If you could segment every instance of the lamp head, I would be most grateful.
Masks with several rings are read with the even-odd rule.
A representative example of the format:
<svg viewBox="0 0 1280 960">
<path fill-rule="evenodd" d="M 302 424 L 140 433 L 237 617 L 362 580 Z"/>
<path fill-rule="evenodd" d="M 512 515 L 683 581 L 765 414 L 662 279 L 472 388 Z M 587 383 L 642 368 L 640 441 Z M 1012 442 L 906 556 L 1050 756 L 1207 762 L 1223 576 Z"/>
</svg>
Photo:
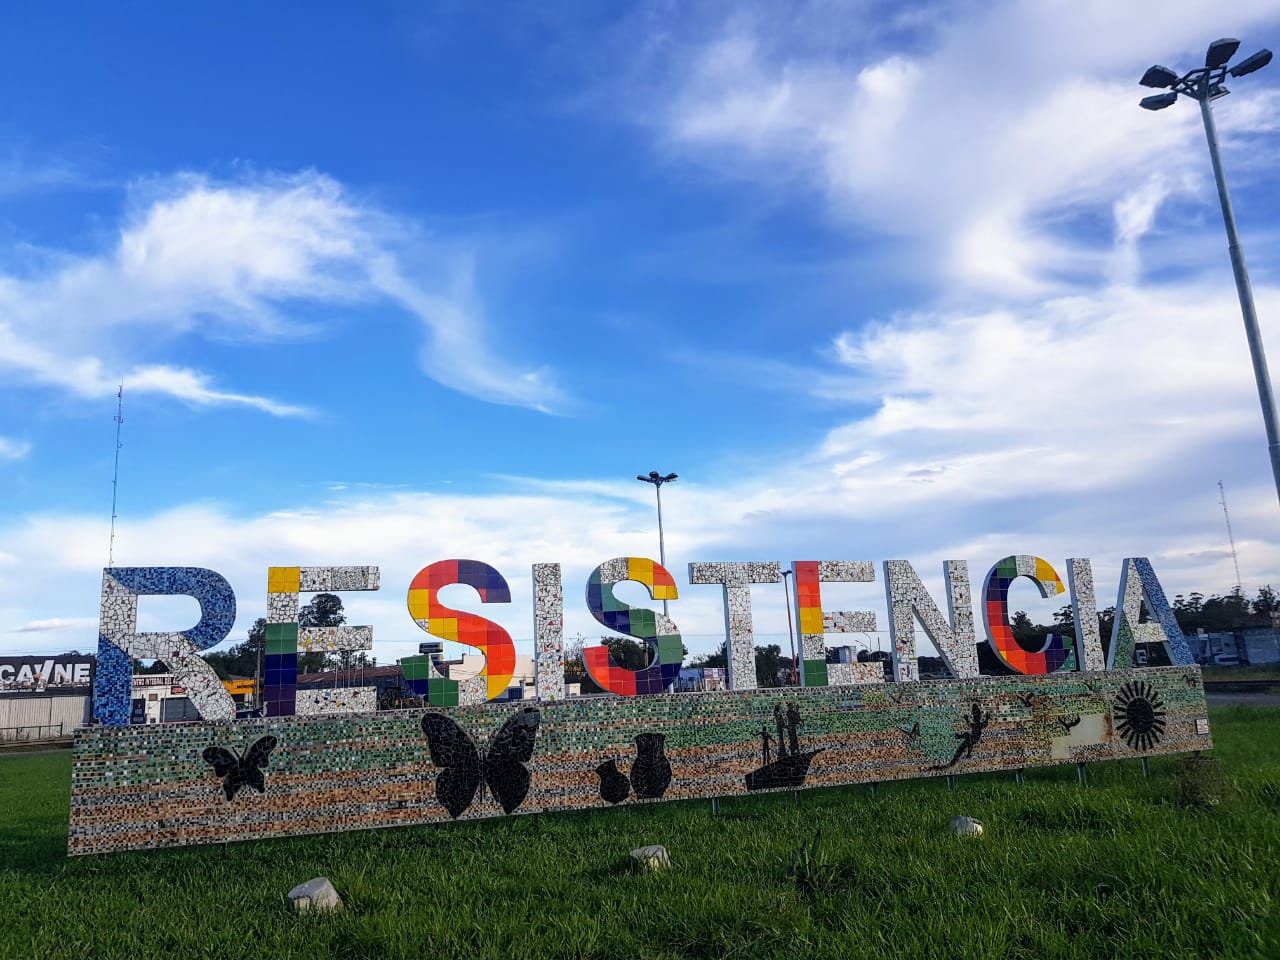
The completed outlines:
<svg viewBox="0 0 1280 960">
<path fill-rule="evenodd" d="M 1272 60 L 1272 52 L 1266 48 L 1251 55 L 1230 69 L 1229 73 L 1234 77 L 1240 77 L 1256 71 L 1267 65 Z"/>
<path fill-rule="evenodd" d="M 1154 88 L 1166 88 L 1171 86 L 1178 80 L 1178 75 L 1170 68 L 1160 65 L 1154 65 L 1147 70 L 1139 81 L 1141 85 Z"/>
<path fill-rule="evenodd" d="M 1171 105 L 1176 101 L 1178 94 L 1172 91 L 1167 93 L 1150 96 L 1145 98 L 1140 101 L 1140 106 L 1145 109 L 1154 111 L 1163 109 Z"/>
<path fill-rule="evenodd" d="M 1239 40 L 1232 38 L 1222 38 L 1211 43 L 1207 51 L 1205 59 L 1205 66 L 1210 69 L 1216 69 L 1227 63 L 1236 52 L 1240 44 Z"/>
</svg>

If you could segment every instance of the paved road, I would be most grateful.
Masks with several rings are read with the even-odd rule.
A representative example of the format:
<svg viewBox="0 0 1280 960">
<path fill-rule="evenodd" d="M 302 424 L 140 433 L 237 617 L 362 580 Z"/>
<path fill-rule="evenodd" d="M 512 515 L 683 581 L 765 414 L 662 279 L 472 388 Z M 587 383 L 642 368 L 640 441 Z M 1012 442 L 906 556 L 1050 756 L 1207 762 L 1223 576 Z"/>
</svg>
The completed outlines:
<svg viewBox="0 0 1280 960">
<path fill-rule="evenodd" d="M 1245 706 L 1280 706 L 1280 693 L 1268 692 L 1262 693 L 1240 692 L 1228 692 L 1206 691 L 1206 700 L 1209 705 L 1218 706 L 1236 705 Z"/>
</svg>

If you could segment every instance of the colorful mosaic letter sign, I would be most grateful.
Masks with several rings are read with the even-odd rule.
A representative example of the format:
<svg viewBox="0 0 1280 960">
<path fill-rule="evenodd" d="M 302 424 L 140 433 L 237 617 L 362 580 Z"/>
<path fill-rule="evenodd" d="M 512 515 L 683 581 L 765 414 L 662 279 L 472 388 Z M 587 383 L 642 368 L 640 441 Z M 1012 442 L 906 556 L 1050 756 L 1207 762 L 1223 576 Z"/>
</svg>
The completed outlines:
<svg viewBox="0 0 1280 960">
<path fill-rule="evenodd" d="M 1008 769 L 1206 749 L 1211 746 L 1200 675 L 1149 561 L 1126 559 L 1119 584 L 1115 628 L 1104 656 L 1090 562 L 1070 558 L 1067 569 L 1077 635 L 1050 638 L 1038 652 L 1020 647 L 1008 622 L 1008 589 L 1015 578 L 1029 578 L 1046 598 L 1064 592 L 1058 572 L 1041 558 L 1019 554 L 997 562 L 982 584 L 986 640 L 1017 677 L 980 677 L 967 563 L 947 562 L 945 617 L 909 562 L 885 561 L 884 581 L 897 683 L 886 683 L 878 665 L 826 664 L 826 634 L 877 629 L 874 610 L 823 612 L 822 583 L 873 583 L 876 567 L 869 561 L 796 561 L 793 566 L 802 688 L 756 689 L 750 586 L 782 580 L 779 562 L 690 563 L 688 580 L 724 590 L 729 691 L 669 694 L 683 661 L 679 628 L 667 616 L 617 600 L 613 589 L 624 580 L 644 584 L 655 601 L 679 599 L 671 573 L 648 558 L 624 557 L 603 562 L 586 580 L 586 606 L 602 625 L 648 645 L 652 662 L 642 670 L 621 669 L 602 645 L 584 650 L 587 670 L 612 697 L 564 699 L 563 586 L 559 564 L 536 564 L 532 572 L 537 704 L 490 703 L 508 690 L 516 652 L 507 630 L 482 617 L 440 605 L 438 591 L 454 583 L 470 586 L 483 603 L 511 603 L 511 591 L 500 571 L 478 560 L 448 560 L 427 565 L 411 580 L 408 613 L 431 636 L 470 645 L 486 658 L 481 675 L 458 682 L 439 675 L 427 656 L 401 660 L 406 682 L 428 701 L 426 710 L 378 712 L 371 689 L 331 691 L 303 700 L 296 691 L 298 651 L 369 649 L 372 627 L 311 628 L 299 626 L 299 594 L 308 592 L 380 589 L 377 567 L 272 567 L 267 579 L 266 719 L 235 721 L 232 702 L 199 652 L 225 639 L 235 619 L 235 596 L 221 575 L 198 568 L 115 568 L 105 571 L 94 714 L 100 725 L 77 732 L 69 851 L 82 854 L 649 801 Z M 128 727 L 132 659 L 162 658 L 188 689 L 204 723 Z M 188 631 L 137 633 L 137 596 L 148 594 L 188 595 L 200 602 L 201 620 Z M 919 683 L 914 629 L 923 626 L 956 679 Z M 1155 640 L 1166 644 L 1173 667 L 1133 670 L 1134 644 Z"/>
</svg>

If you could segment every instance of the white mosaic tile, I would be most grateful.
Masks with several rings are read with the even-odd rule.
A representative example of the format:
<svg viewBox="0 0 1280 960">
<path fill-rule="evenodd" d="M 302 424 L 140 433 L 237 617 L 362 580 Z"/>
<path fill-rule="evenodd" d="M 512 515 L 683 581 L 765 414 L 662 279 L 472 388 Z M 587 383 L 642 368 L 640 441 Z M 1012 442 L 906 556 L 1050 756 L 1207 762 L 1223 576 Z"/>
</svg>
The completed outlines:
<svg viewBox="0 0 1280 960">
<path fill-rule="evenodd" d="M 751 583 L 778 583 L 782 580 L 780 563 L 774 562 L 695 562 L 689 564 L 689 578 L 691 584 L 719 584 L 723 588 L 725 607 L 726 639 L 729 687 L 736 690 L 756 688 L 755 656 L 750 587 Z"/>
<path fill-rule="evenodd" d="M 565 667 L 563 632 L 563 594 L 560 565 L 553 563 L 533 564 L 532 575 L 534 587 L 534 663 L 536 692 L 539 699 L 551 701 L 565 699 L 564 671 Z"/>
<path fill-rule="evenodd" d="M 899 682 L 917 680 L 919 675 L 915 638 L 915 623 L 917 618 L 956 679 L 976 677 L 979 673 L 967 561 L 945 561 L 944 574 L 947 584 L 949 621 L 943 615 L 909 562 L 897 560 L 884 561 L 886 594 L 890 615 L 891 647 L 895 676 Z"/>
</svg>

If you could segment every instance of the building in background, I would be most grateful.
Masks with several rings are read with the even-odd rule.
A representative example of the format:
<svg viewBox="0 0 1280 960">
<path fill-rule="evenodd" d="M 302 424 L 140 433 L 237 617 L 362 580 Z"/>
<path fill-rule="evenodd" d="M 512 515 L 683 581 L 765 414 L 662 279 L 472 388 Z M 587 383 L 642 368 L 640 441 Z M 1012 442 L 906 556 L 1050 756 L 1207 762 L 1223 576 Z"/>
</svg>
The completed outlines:
<svg viewBox="0 0 1280 960">
<path fill-rule="evenodd" d="M 92 691 L 97 659 L 92 656 L 72 653 L 48 657 L 27 656 L 15 657 L 0 657 L 0 742 L 54 740 L 69 737 L 76 727 L 87 724 L 91 716 Z"/>
</svg>

